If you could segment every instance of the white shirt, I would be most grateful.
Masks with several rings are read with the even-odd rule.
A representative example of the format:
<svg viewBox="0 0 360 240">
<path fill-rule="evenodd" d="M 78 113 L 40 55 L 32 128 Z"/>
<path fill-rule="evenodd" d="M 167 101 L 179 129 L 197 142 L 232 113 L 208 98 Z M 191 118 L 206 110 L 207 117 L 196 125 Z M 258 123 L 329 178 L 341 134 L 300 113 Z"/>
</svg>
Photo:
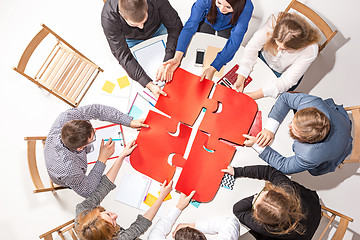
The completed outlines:
<svg viewBox="0 0 360 240">
<path fill-rule="evenodd" d="M 262 88 L 264 96 L 268 96 L 276 98 L 279 94 L 289 89 L 298 82 L 298 81 L 318 55 L 318 44 L 314 43 L 302 49 L 296 50 L 284 50 L 280 51 L 274 56 L 262 49 L 263 47 L 273 32 L 274 27 L 279 14 L 271 15 L 265 25 L 260 28 L 252 37 L 244 49 L 239 65 L 238 73 L 246 78 L 252 70 L 254 65 L 257 61 L 258 51 L 262 50 L 262 54 L 268 65 L 277 72 L 282 73 L 282 75 L 274 81 L 267 82 Z"/>
<path fill-rule="evenodd" d="M 238 240 L 240 233 L 240 224 L 238 220 L 235 216 L 230 217 L 216 217 L 205 220 L 195 222 L 195 228 L 200 231 L 206 234 L 207 239 L 226 240 Z M 159 220 L 151 231 L 148 237 L 148 240 L 161 240 L 166 239 L 166 237 L 171 231 L 172 227 L 176 221 L 181 212 L 178 208 L 173 207 L 166 217 L 164 217 Z"/>
</svg>

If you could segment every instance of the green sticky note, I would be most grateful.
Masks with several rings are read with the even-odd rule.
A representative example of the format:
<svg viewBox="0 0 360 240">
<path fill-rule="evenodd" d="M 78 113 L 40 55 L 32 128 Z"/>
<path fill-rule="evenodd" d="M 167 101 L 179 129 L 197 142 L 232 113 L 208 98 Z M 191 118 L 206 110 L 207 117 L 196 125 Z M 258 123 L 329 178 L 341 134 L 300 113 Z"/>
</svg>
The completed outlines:
<svg viewBox="0 0 360 240">
<path fill-rule="evenodd" d="M 121 89 L 130 85 L 130 83 L 127 76 L 123 76 L 125 77 L 122 77 L 118 79 L 117 78 L 118 85 L 119 83 L 120 89 Z"/>
<path fill-rule="evenodd" d="M 190 203 L 197 208 L 200 206 L 200 202 L 196 201 L 191 201 Z"/>
<path fill-rule="evenodd" d="M 130 110 L 129 115 L 133 117 L 135 121 L 136 120 L 139 119 L 141 115 L 144 112 L 135 105 L 133 105 Z"/>
<path fill-rule="evenodd" d="M 111 94 L 113 91 L 115 87 L 115 84 L 111 82 L 107 81 L 106 81 L 102 89 L 104 91 Z"/>
</svg>

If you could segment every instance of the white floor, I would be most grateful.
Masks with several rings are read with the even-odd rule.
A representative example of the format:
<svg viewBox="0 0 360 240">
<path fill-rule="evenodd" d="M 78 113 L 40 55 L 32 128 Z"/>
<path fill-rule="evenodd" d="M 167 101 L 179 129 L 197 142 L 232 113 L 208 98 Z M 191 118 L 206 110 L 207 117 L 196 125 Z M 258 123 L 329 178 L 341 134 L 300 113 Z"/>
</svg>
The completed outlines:
<svg viewBox="0 0 360 240">
<path fill-rule="evenodd" d="M 35 0 L 29 1 L 22 0 L 18 1 L 0 1 L 0 55 L 0 67 L 3 78 L 0 82 L 1 114 L 0 132 L 2 136 L 0 140 L 3 166 L 1 171 L 0 226 L 0 239 L 37 239 L 40 234 L 74 217 L 74 207 L 82 199 L 72 192 L 67 190 L 60 192 L 55 196 L 50 193 L 32 194 L 32 185 L 26 162 L 26 145 L 22 137 L 29 136 L 46 135 L 54 119 L 70 106 L 43 91 L 11 69 L 18 61 L 29 40 L 40 30 L 40 23 L 44 23 L 105 70 L 98 78 L 83 103 L 92 103 L 90 92 L 114 74 L 121 77 L 124 73 L 111 53 L 101 28 L 100 17 L 103 1 L 68 0 L 58 1 Z M 298 90 L 326 98 L 333 97 L 336 103 L 351 106 L 360 104 L 358 76 L 359 63 L 355 61 L 360 54 L 360 33 L 357 26 L 357 0 L 347 0 L 345 5 L 333 0 L 302 1 L 320 13 L 332 27 L 338 29 L 339 33 L 313 63 Z M 354 218 L 354 222 L 350 224 L 345 239 L 360 239 L 360 208 L 358 203 L 359 193 L 359 164 L 348 164 L 335 172 L 319 177 L 313 177 L 306 173 L 292 175 L 293 179 L 309 188 L 316 189 L 325 205 Z M 285 9 L 290 0 L 273 0 L 269 1 L 253 0 L 255 8 L 254 15 L 244 41 L 247 42 L 258 26 L 264 22 L 271 13 Z M 184 22 L 188 18 L 193 0 L 170 0 Z M 135 210 L 129 210 L 134 218 L 137 213 Z M 126 104 L 119 109 L 126 111 Z M 241 239 L 251 239 L 248 235 Z M 45 174 L 45 169 L 39 170 Z"/>
</svg>

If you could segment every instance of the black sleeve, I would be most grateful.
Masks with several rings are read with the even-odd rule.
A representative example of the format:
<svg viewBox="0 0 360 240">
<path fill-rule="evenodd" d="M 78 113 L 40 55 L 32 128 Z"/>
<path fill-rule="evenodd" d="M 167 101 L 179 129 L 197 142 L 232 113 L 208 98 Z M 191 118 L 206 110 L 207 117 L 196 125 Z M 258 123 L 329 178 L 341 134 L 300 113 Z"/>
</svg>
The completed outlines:
<svg viewBox="0 0 360 240">
<path fill-rule="evenodd" d="M 234 173 L 235 171 L 234 177 L 236 178 L 241 177 L 245 177 L 257 179 L 264 180 L 268 181 L 274 184 L 274 185 L 287 184 L 292 186 L 293 185 L 290 179 L 285 175 L 281 172 L 270 166 L 266 165 L 257 165 L 253 166 L 250 166 L 234 168 Z"/>
<path fill-rule="evenodd" d="M 172 7 L 168 1 L 169 0 L 158 0 L 159 6 L 159 16 L 160 14 L 161 21 L 165 26 L 167 29 L 168 34 L 165 52 L 164 61 L 163 59 L 164 62 L 174 57 L 178 38 L 183 26 L 181 21 L 176 10 Z"/>
<path fill-rule="evenodd" d="M 111 50 L 113 54 L 120 64 L 125 70 L 129 76 L 129 77 L 138 82 L 144 87 L 152 80 L 146 73 L 137 61 L 131 52 L 126 42 L 126 40 L 122 30 L 121 23 L 120 19 L 114 16 L 110 18 L 105 14 L 105 10 L 104 8 L 101 20 L 103 29 Z"/>
<path fill-rule="evenodd" d="M 268 234 L 264 227 L 263 227 L 253 218 L 252 203 L 254 196 L 250 196 L 241 200 L 234 205 L 233 210 L 234 215 L 238 218 L 240 222 L 256 232 L 261 234 L 264 235 L 268 235 Z"/>
</svg>

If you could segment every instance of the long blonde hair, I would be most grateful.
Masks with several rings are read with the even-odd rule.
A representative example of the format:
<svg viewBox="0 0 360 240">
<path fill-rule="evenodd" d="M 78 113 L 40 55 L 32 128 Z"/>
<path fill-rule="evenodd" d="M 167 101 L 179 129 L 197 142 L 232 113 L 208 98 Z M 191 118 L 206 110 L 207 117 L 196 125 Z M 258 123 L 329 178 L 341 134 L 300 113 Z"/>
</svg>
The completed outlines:
<svg viewBox="0 0 360 240">
<path fill-rule="evenodd" d="M 270 183 L 266 183 L 267 194 L 263 197 L 262 201 L 258 203 L 254 209 L 253 218 L 263 225 L 268 232 L 273 234 L 282 235 L 287 234 L 294 231 L 299 234 L 303 234 L 305 231 L 304 227 L 299 222 L 306 217 L 305 216 L 302 211 L 300 200 L 298 195 L 292 187 L 286 185 L 282 186 L 276 186 Z"/>
<path fill-rule="evenodd" d="M 79 215 L 77 220 L 76 231 L 80 239 L 85 240 L 112 240 L 119 232 L 121 228 L 117 225 L 115 228 L 112 224 L 100 217 L 101 212 L 106 210 L 100 206 L 95 208 L 88 213 L 84 212 Z"/>
<path fill-rule="evenodd" d="M 277 45 L 275 40 L 279 42 L 283 43 L 286 48 L 296 50 L 303 48 L 319 41 L 320 37 L 318 30 L 310 25 L 305 18 L 295 13 L 289 13 L 281 12 L 278 17 L 275 23 L 272 34 L 268 33 L 269 35 L 269 39 L 264 46 L 264 50 L 269 52 L 273 55 L 277 55 Z"/>
</svg>

